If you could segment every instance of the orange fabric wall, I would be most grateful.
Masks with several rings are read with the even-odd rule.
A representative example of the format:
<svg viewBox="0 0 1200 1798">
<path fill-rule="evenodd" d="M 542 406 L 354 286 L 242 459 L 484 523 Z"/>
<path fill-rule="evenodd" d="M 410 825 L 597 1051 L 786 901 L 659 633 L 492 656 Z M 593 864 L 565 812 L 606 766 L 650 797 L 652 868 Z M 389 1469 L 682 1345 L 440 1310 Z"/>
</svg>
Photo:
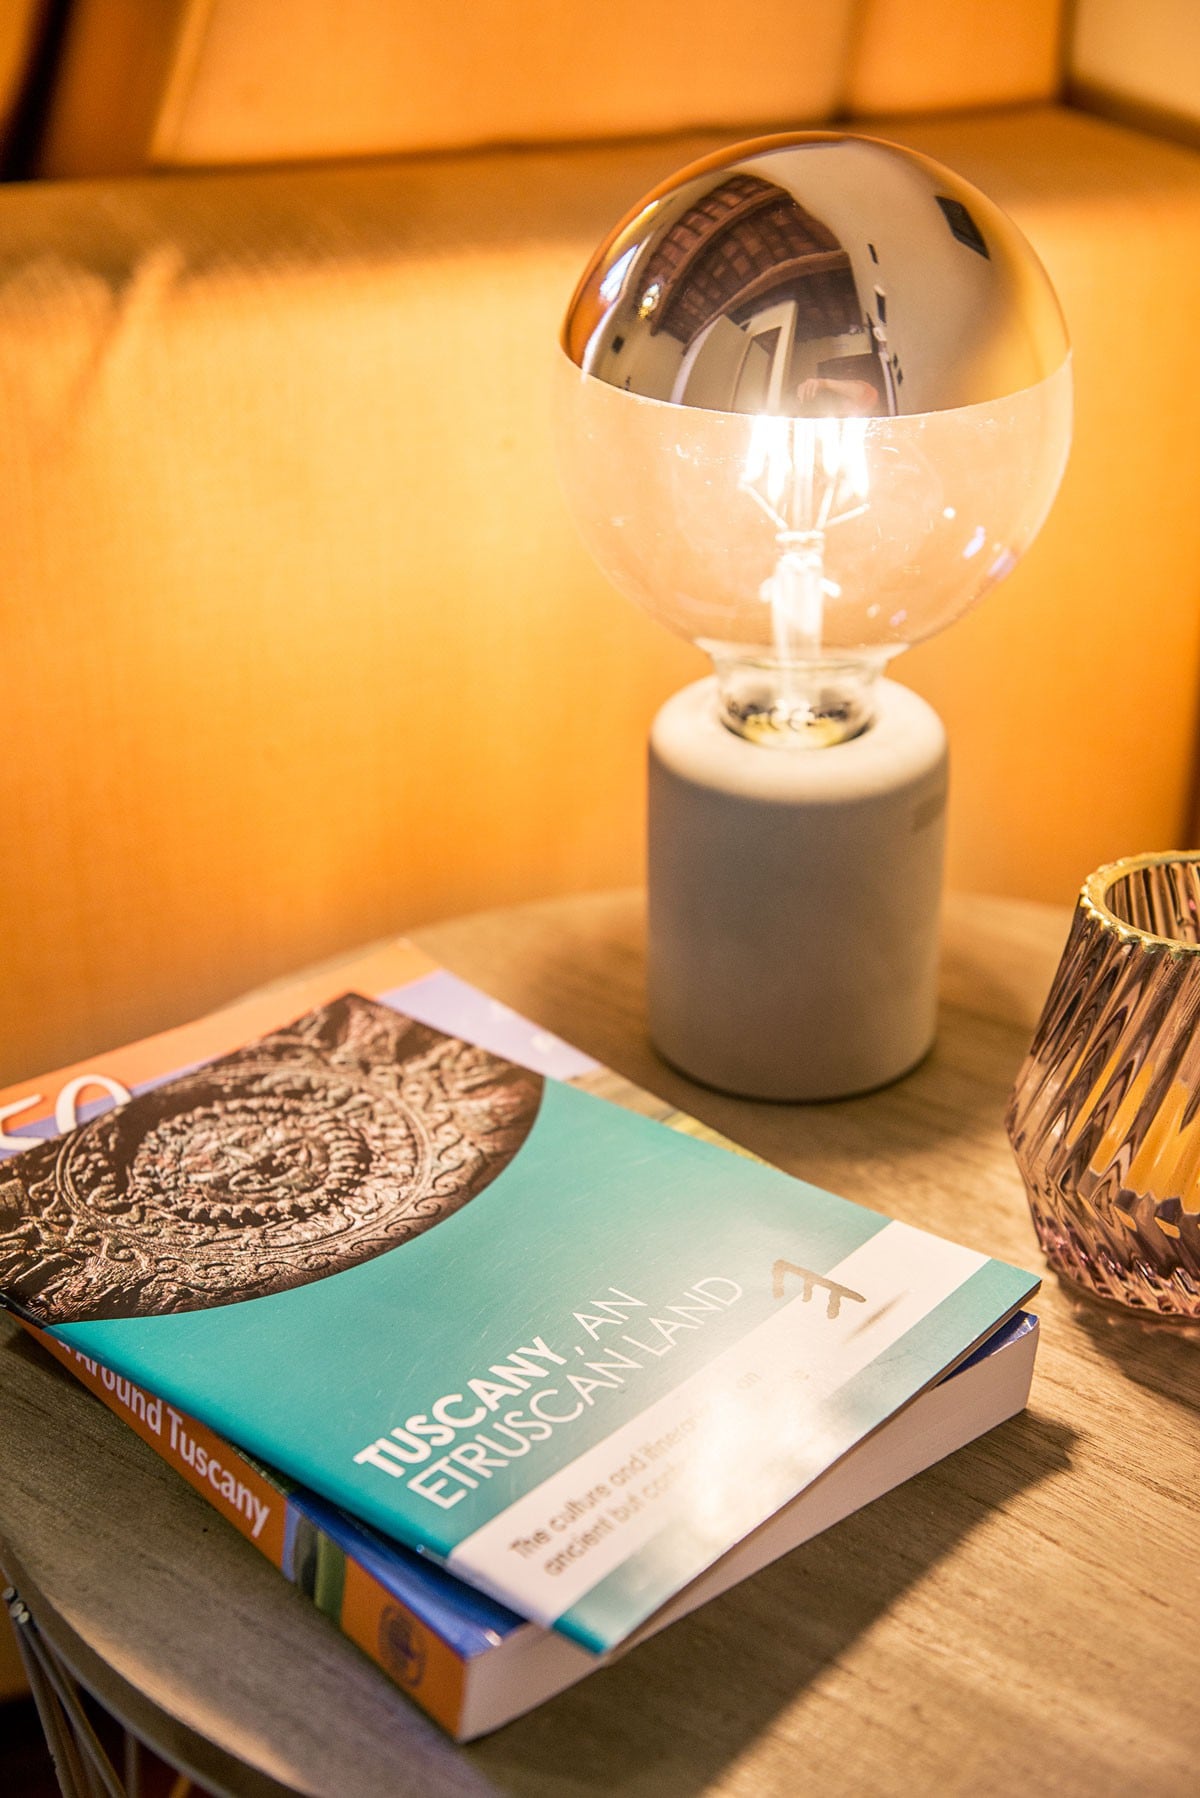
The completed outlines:
<svg viewBox="0 0 1200 1798">
<path fill-rule="evenodd" d="M 550 436 L 549 380 L 562 307 L 592 245 L 635 197 L 712 139 L 283 172 L 27 186 L 0 191 L 0 586 L 5 608 L 3 811 L 12 849 L 0 896 L 6 979 L 0 985 L 0 1034 L 11 1077 L 169 1022 L 323 953 L 439 914 L 640 877 L 645 729 L 656 705 L 704 662 L 612 594 L 579 545 L 558 492 Z M 1076 347 L 1077 443 L 1060 504 L 1026 562 L 977 614 L 896 666 L 944 712 L 954 748 L 949 871 L 956 885 L 1065 900 L 1097 861 L 1182 836 L 1192 776 L 1200 622 L 1197 451 L 1181 395 L 1197 390 L 1200 350 L 1152 325 L 1163 292 L 1188 315 L 1200 305 L 1200 262 L 1178 254 L 1200 236 L 1200 157 L 1112 127 L 1048 108 L 894 128 L 984 185 L 1026 228 L 1060 288 Z"/>
<path fill-rule="evenodd" d="M 644 733 L 657 703 L 705 665 L 612 594 L 579 545 L 556 487 L 548 391 L 561 310 L 596 240 L 641 192 L 747 123 L 715 133 L 236 172 L 42 182 L 0 189 L 0 588 L 6 644 L 0 804 L 12 845 L 0 906 L 0 1080 L 175 1021 L 309 959 L 420 919 L 641 877 Z M 1186 399 L 1200 383 L 1200 351 L 1182 324 L 1200 303 L 1200 156 L 1055 105 L 867 122 L 948 162 L 1014 212 L 1057 282 L 1075 342 L 1077 439 L 1062 496 L 1027 561 L 979 612 L 896 666 L 939 707 L 951 729 L 950 877 L 954 885 L 1064 900 L 1098 861 L 1188 835 L 1200 686 L 1200 456 Z M 717 8 L 694 7 L 686 57 L 620 5 L 581 14 L 566 51 L 534 0 L 493 0 L 471 16 L 479 29 L 510 31 L 505 59 L 483 59 L 477 37 L 395 36 L 407 9 L 344 0 L 331 38 L 327 4 L 293 8 L 297 83 L 281 51 L 274 85 L 246 24 L 266 0 L 174 0 L 131 62 L 123 35 L 148 17 L 133 0 L 78 0 L 50 146 L 123 165 L 353 146 L 309 106 L 309 132 L 288 138 L 310 100 L 340 95 L 338 119 L 377 130 L 394 97 L 395 43 L 440 61 L 421 131 L 579 134 L 664 126 L 700 103 L 723 115 L 772 106 L 951 106 L 1047 92 L 1056 77 L 1058 12 L 1042 0 L 977 11 L 943 0 L 759 7 L 736 50 L 717 57 Z M 382 112 L 343 103 L 373 20 Z M 72 140 L 68 102 L 84 68 L 102 76 L 89 126 Z M 618 80 L 607 73 L 614 41 L 638 41 Z M 416 127 L 394 110 L 391 146 Z"/>
</svg>

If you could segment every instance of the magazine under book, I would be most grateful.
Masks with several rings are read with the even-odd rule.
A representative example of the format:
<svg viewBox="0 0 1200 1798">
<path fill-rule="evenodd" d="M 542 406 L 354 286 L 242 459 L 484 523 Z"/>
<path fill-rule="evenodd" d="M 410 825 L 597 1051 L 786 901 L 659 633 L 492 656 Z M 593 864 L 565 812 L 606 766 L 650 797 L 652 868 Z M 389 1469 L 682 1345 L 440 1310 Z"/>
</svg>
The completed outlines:
<svg viewBox="0 0 1200 1798">
<path fill-rule="evenodd" d="M 594 1652 L 607 1652 L 992 1333 L 1037 1286 L 1034 1277 L 870 1211 L 601 1097 L 614 1078 L 401 945 L 105 1058 L 101 1089 L 85 1067 L 0 1096 L 0 1293 L 10 1308 L 391 1536 L 441 1561 L 465 1581 Z"/>
</svg>

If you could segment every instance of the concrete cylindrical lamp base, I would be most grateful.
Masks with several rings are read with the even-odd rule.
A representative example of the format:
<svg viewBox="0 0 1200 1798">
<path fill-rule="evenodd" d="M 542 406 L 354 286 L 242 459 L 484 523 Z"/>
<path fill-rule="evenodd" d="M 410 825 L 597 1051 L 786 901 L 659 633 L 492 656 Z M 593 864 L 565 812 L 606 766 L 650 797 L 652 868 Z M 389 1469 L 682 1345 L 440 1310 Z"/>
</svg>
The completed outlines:
<svg viewBox="0 0 1200 1798">
<path fill-rule="evenodd" d="M 736 736 L 720 720 L 713 679 L 688 686 L 665 704 L 653 724 L 650 743 L 648 1000 L 651 1037 L 668 1062 L 705 1084 L 746 1097 L 791 1101 L 842 1097 L 886 1084 L 916 1065 L 933 1042 L 947 772 L 946 737 L 936 713 L 914 693 L 890 681 L 879 682 L 876 720 L 862 735 L 834 747 L 812 750 L 767 749 Z"/>
</svg>

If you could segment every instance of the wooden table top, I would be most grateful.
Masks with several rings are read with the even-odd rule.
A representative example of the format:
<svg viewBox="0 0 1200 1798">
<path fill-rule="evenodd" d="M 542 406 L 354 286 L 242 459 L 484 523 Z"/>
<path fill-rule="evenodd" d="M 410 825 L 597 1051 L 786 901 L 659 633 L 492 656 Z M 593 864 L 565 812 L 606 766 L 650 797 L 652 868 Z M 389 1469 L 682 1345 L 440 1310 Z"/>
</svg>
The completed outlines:
<svg viewBox="0 0 1200 1798">
<path fill-rule="evenodd" d="M 494 1737 L 457 1749 L 130 1432 L 6 1323 L 0 1343 L 0 1547 L 48 1633 L 81 1673 L 170 1748 L 173 1734 L 144 1700 L 178 1720 L 177 1753 L 213 1785 L 255 1795 L 285 1786 L 334 1798 L 520 1795 L 762 1798 L 807 1790 L 873 1793 L 1195 1794 L 1200 1778 L 1200 1344 L 1079 1302 L 1049 1277 L 1038 1302 L 1044 1335 L 1029 1410 Z M 1065 913 L 1019 902 L 959 900 L 948 908 L 940 1037 L 927 1063 L 892 1089 L 864 1098 L 808 1108 L 745 1103 L 698 1089 L 659 1063 L 643 1037 L 641 903 L 630 894 L 548 902 L 421 930 L 418 941 L 453 970 L 780 1165 L 864 1203 L 1032 1268 L 1041 1262 L 1000 1117 L 1065 937 Z"/>
</svg>

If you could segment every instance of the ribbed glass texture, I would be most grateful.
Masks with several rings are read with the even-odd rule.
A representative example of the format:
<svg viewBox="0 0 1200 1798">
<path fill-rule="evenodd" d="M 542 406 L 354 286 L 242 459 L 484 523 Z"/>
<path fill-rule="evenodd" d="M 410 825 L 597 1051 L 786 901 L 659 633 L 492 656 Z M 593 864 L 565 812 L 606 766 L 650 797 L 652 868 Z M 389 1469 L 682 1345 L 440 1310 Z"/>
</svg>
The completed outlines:
<svg viewBox="0 0 1200 1798">
<path fill-rule="evenodd" d="M 1174 1320 L 1200 1320 L 1200 875 L 1200 853 L 1137 857 L 1102 868 L 1085 883 L 1050 995 L 1009 1104 L 1007 1125 L 1039 1237 L 1052 1268 L 1103 1298 Z"/>
</svg>

